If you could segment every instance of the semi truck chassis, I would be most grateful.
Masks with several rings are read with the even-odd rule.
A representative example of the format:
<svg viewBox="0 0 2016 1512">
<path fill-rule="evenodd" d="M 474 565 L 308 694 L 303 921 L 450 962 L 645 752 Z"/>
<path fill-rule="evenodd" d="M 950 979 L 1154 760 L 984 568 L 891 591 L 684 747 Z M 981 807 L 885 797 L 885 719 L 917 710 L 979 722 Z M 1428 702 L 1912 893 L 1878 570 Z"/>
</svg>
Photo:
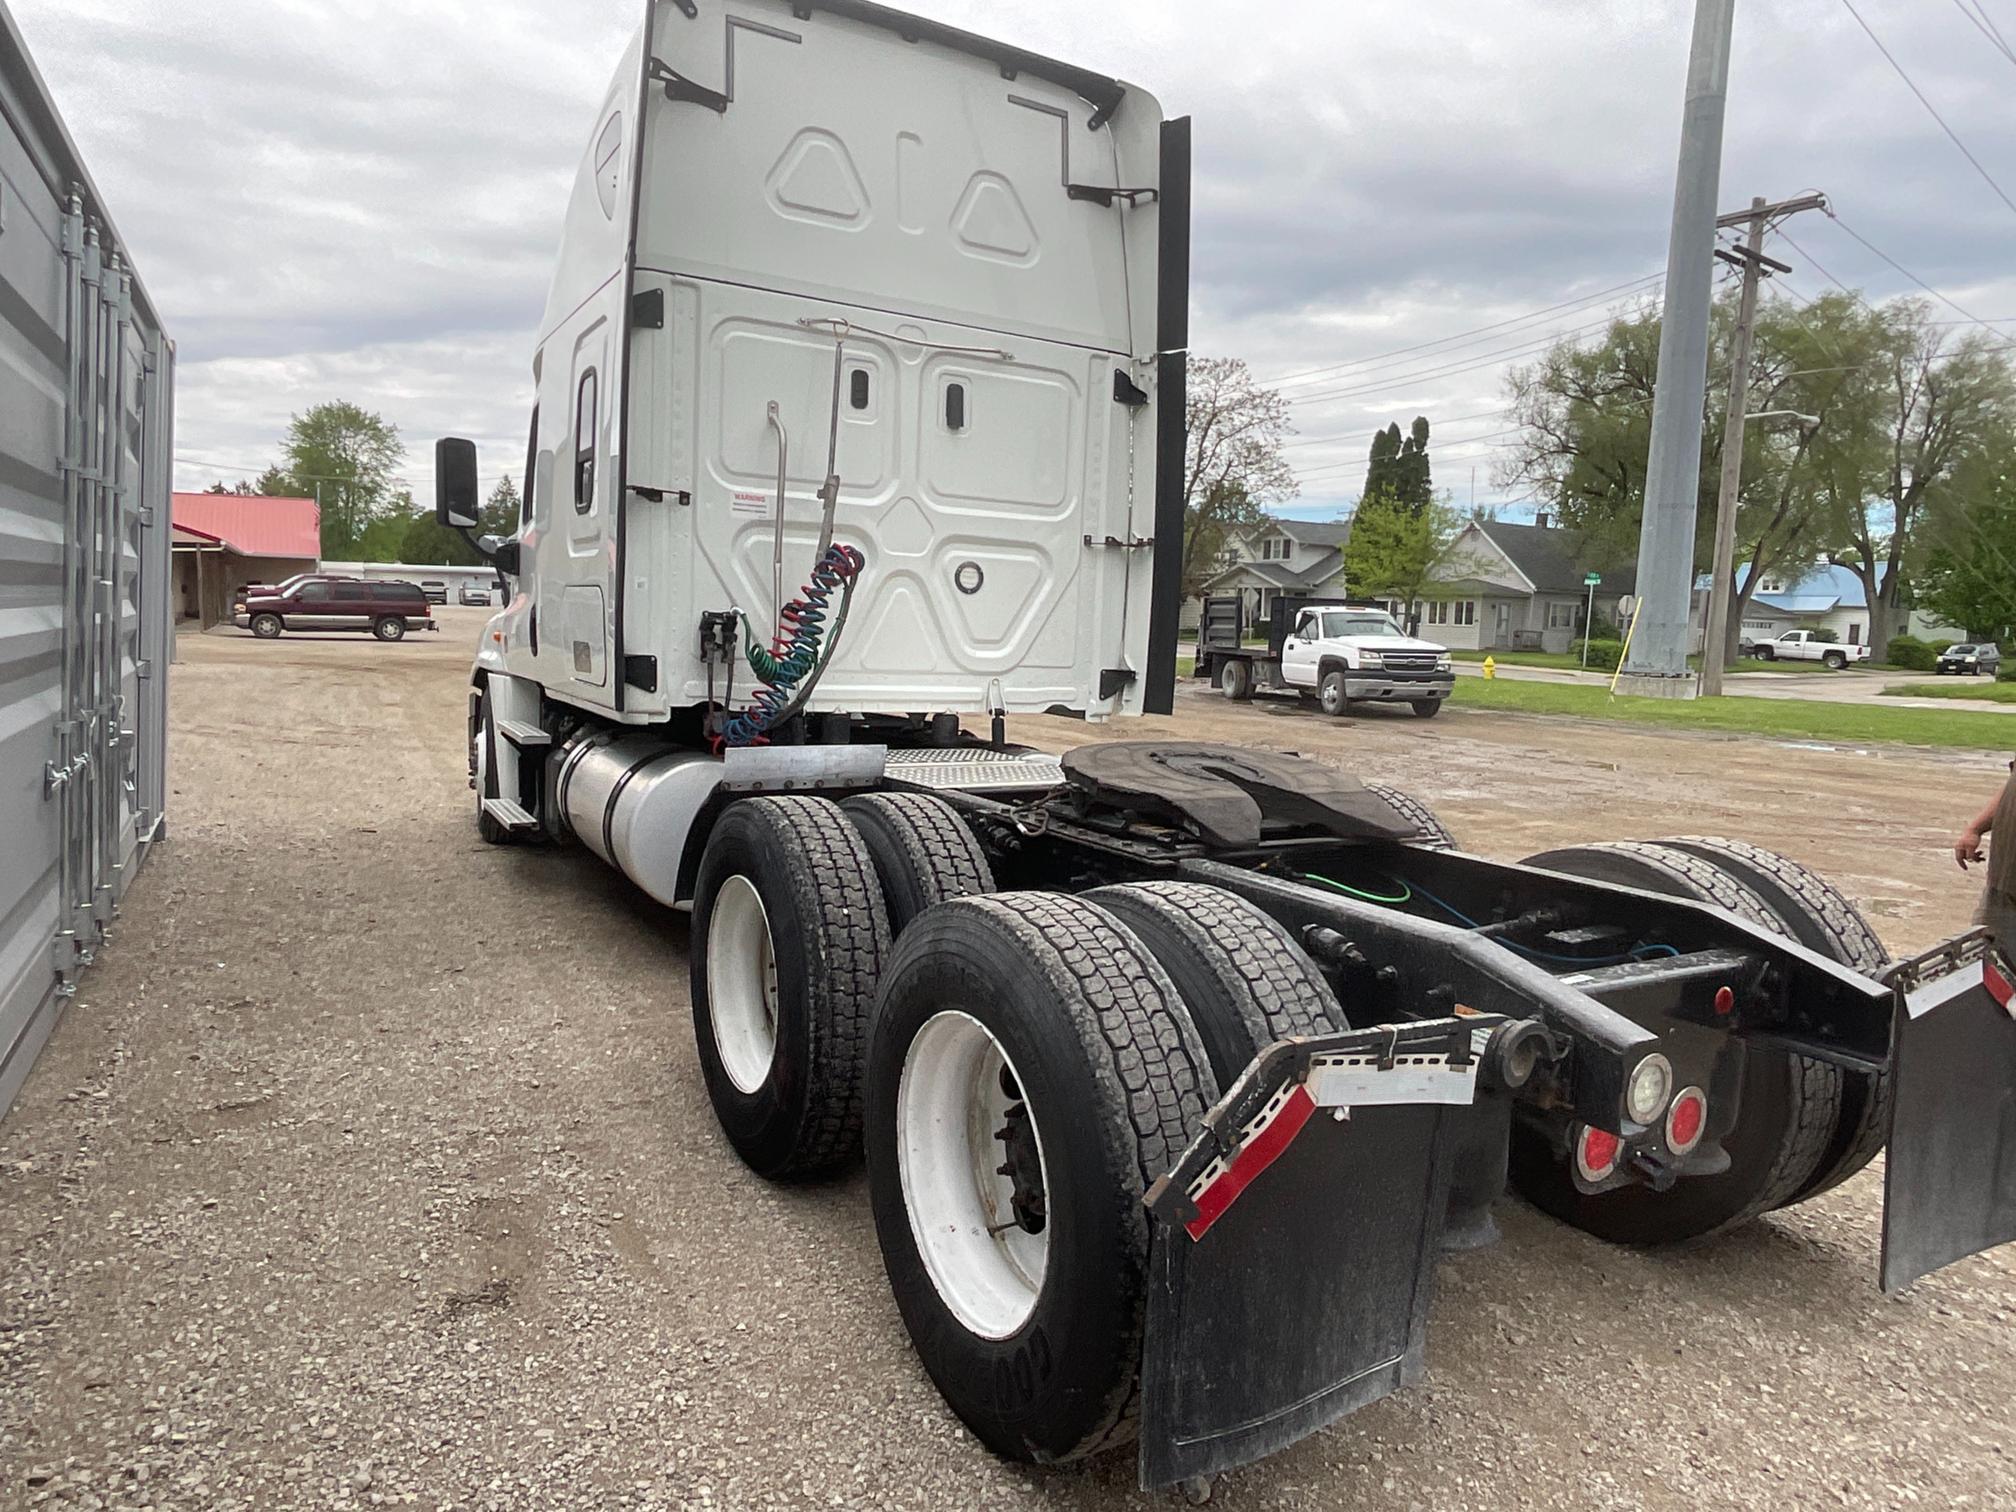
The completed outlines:
<svg viewBox="0 0 2016 1512">
<path fill-rule="evenodd" d="M 1693 1243 L 1829 1189 L 1888 1148 L 1880 1282 L 1887 1291 L 2016 1235 L 2016 1030 L 2008 968 L 1980 930 L 1896 964 L 1842 895 L 1792 861 L 1741 843 L 1699 837 L 1568 847 L 1513 865 L 1466 853 L 1418 800 L 1299 758 L 1211 745 L 1111 741 L 1055 757 L 949 734 L 941 721 L 883 722 L 881 740 L 703 752 L 648 732 L 601 729 L 511 679 L 489 676 L 471 696 L 471 772 L 485 838 L 587 844 L 665 904 L 691 911 L 692 1004 L 701 1065 L 722 1129 L 742 1159 L 770 1179 L 810 1180 L 866 1154 L 877 1228 L 899 1308 L 927 1371 L 984 1444 L 1013 1459 L 1057 1463 L 1133 1441 L 1143 1487 L 1201 1487 L 1420 1377 L 1436 1256 L 1496 1238 L 1491 1209 L 1507 1190 L 1612 1243 Z"/>
</svg>

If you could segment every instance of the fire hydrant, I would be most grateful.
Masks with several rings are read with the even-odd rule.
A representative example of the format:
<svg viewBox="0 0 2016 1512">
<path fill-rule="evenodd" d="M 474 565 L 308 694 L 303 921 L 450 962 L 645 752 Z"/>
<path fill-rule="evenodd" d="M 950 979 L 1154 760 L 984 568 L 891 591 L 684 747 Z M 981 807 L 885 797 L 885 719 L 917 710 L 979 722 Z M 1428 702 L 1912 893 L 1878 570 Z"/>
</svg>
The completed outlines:
<svg viewBox="0 0 2016 1512">
<path fill-rule="evenodd" d="M 1487 655 L 1482 665 L 1482 676 L 1488 680 L 1495 679 L 1497 665 L 1494 657 Z"/>
</svg>

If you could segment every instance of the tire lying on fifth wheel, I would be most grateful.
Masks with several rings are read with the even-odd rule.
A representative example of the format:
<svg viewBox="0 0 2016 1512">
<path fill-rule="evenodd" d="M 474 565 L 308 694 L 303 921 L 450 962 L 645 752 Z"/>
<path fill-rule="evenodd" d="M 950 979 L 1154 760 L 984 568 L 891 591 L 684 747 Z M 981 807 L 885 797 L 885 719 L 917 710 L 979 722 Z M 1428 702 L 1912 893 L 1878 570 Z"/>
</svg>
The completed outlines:
<svg viewBox="0 0 2016 1512">
<path fill-rule="evenodd" d="M 924 909 L 954 898 L 994 892 L 996 884 L 985 851 L 958 811 L 941 798 L 925 793 L 880 793 L 854 796 L 842 801 L 841 809 L 866 844 L 880 883 L 893 934 L 899 935 Z"/>
<path fill-rule="evenodd" d="M 1853 903 L 1825 879 L 1790 858 L 1745 842 L 1716 837 L 1686 836 L 1659 842 L 1704 858 L 1752 889 L 1798 942 L 1868 977 L 1878 977 L 1892 960 L 1887 949 Z M 1891 1089 L 1888 1072 L 1843 1072 L 1842 1111 L 1828 1149 L 1807 1185 L 1790 1200 L 1797 1202 L 1829 1190 L 1865 1168 L 1886 1143 L 1890 1118 Z"/>
<path fill-rule="evenodd" d="M 1564 1155 L 1534 1125 L 1514 1118 L 1511 1179 L 1522 1195 L 1542 1210 L 1610 1242 L 1637 1245 L 1671 1244 L 1699 1239 L 1733 1228 L 1794 1199 L 1812 1180 L 1831 1144 L 1842 1106 L 1842 1075 L 1828 1063 L 1752 1044 L 1745 1047 L 1740 1108 L 1736 1124 L 1720 1137 L 1731 1163 L 1722 1174 L 1686 1176 L 1664 1194 L 1640 1184 L 1589 1197 L 1575 1189 Z M 1609 842 L 1561 849 L 1530 857 L 1523 864 L 1712 904 L 1777 933 L 1787 932 L 1756 892 L 1699 857 L 1668 846 L 1635 842 Z"/>
<path fill-rule="evenodd" d="M 718 1121 L 737 1153 L 755 1172 L 770 1178 L 810 1177 L 832 1171 L 858 1152 L 861 1128 L 862 1069 L 872 1008 L 890 935 L 885 910 L 868 849 L 834 803 L 819 797 L 744 798 L 728 805 L 709 836 L 697 878 L 689 952 L 695 1034 L 703 1075 Z"/>
<path fill-rule="evenodd" d="M 1097 888 L 1080 896 L 1099 906 L 1136 935 L 1169 975 L 1193 1018 L 1220 1088 L 1228 1088 L 1266 1046 L 1289 1037 L 1331 1033 L 1349 1027 L 1331 989 L 1311 959 L 1280 924 L 1246 900 L 1219 887 L 1184 882 L 1153 882 Z"/>
<path fill-rule="evenodd" d="M 1152 1221 L 1139 1200 L 1197 1132 L 1217 1089 L 1203 1046 L 1172 983 L 1139 939 L 1083 899 L 1043 893 L 1011 893 L 949 901 L 921 915 L 896 944 L 878 1004 L 868 1059 L 866 1148 L 873 1216 L 893 1293 L 917 1353 L 951 1408 L 992 1451 L 1014 1460 L 1054 1463 L 1131 1441 L 1136 1430 Z"/>
</svg>

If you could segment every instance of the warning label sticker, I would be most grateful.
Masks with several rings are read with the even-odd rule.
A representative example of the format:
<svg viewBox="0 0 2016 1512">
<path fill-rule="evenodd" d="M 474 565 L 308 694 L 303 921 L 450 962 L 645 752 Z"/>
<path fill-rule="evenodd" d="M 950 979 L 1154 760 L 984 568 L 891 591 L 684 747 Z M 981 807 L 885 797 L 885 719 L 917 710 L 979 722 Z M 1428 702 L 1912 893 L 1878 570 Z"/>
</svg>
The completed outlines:
<svg viewBox="0 0 2016 1512">
<path fill-rule="evenodd" d="M 731 495 L 731 507 L 734 512 L 741 513 L 763 514 L 769 512 L 770 504 L 768 494 L 737 491 Z"/>
</svg>

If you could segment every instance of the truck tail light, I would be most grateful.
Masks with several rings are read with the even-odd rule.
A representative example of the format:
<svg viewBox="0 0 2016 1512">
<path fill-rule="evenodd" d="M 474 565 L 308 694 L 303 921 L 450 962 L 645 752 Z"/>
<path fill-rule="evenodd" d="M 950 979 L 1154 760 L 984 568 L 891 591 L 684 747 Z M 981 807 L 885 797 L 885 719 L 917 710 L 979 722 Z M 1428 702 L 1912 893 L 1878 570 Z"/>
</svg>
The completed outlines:
<svg viewBox="0 0 2016 1512">
<path fill-rule="evenodd" d="M 1604 1181 L 1616 1172 L 1623 1144 L 1618 1136 L 1585 1124 L 1575 1140 L 1574 1153 L 1577 1169 L 1584 1180 L 1593 1183 Z"/>
<path fill-rule="evenodd" d="M 1681 1091 L 1674 1099 L 1666 1119 L 1665 1134 L 1668 1147 L 1675 1155 L 1684 1155 L 1691 1152 L 1700 1142 L 1705 1131 L 1707 1105 L 1705 1095 L 1699 1088 L 1689 1087 Z"/>
</svg>

